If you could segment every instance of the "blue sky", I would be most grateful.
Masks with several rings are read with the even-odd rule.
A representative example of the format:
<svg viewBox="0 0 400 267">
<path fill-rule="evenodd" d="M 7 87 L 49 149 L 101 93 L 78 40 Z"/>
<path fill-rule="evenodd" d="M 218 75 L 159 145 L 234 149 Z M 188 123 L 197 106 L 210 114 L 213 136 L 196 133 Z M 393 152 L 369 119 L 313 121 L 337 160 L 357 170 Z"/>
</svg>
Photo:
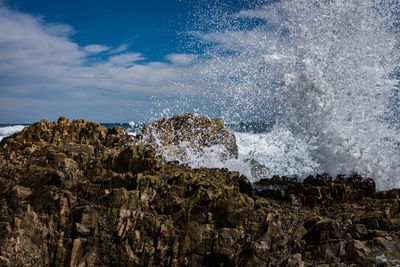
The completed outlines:
<svg viewBox="0 0 400 267">
<path fill-rule="evenodd" d="M 67 1 L 61 0 L 0 0 L 0 123 L 30 123 L 42 119 L 55 120 L 61 115 L 101 122 L 147 121 L 163 116 L 192 111 L 207 115 L 241 120 L 247 117 L 253 120 L 269 116 L 267 110 L 275 110 L 274 101 L 268 101 L 263 87 L 279 88 L 282 80 L 279 50 L 283 43 L 291 44 L 280 39 L 285 36 L 273 31 L 285 20 L 274 0 L 118 0 L 114 1 L 104 0 Z M 278 63 L 274 71 L 259 67 L 266 59 Z"/>
<path fill-rule="evenodd" d="M 29 123 L 45 118 L 53 121 L 62 115 L 102 122 L 110 122 L 141 121 L 151 119 L 150 113 L 155 107 L 153 101 L 154 97 L 161 99 L 174 97 L 180 92 L 174 86 L 179 76 L 192 77 L 196 72 L 196 65 L 206 45 L 197 41 L 193 32 L 204 32 L 223 12 L 232 14 L 253 6 L 259 1 L 224 0 L 220 1 L 168 0 L 125 1 L 91 0 L 80 1 L 42 0 L 0 0 L 0 123 Z M 204 24 L 204 13 L 214 13 L 208 22 Z"/>
<path fill-rule="evenodd" d="M 74 34 L 70 36 L 70 39 L 82 46 L 94 44 L 100 44 L 111 47 L 117 47 L 121 45 L 126 45 L 129 50 L 140 51 L 150 60 L 163 60 L 164 55 L 181 50 L 179 46 L 179 34 L 185 31 L 187 21 L 193 12 L 190 5 L 175 0 L 167 1 L 158 0 L 136 1 L 110 1 L 104 0 L 96 1 L 92 0 L 78 1 L 24 0 L 8 0 L 6 3 L 10 8 L 36 16 L 42 17 L 46 23 L 51 22 L 55 22 L 67 24 L 73 28 Z"/>
</svg>

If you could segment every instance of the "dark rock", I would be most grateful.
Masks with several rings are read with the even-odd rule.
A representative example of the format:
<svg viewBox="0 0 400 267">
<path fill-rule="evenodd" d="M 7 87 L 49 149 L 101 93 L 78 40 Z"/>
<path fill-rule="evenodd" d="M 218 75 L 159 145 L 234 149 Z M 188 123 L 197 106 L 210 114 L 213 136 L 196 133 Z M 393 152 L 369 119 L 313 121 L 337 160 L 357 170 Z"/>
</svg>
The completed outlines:
<svg viewBox="0 0 400 267">
<path fill-rule="evenodd" d="M 340 235 L 340 228 L 339 223 L 333 220 L 327 219 L 323 219 L 318 221 L 314 224 L 303 238 L 307 243 L 308 244 L 314 245 L 319 243 L 333 239 L 339 239 Z"/>
<path fill-rule="evenodd" d="M 373 195 L 376 191 L 376 186 L 374 181 L 370 178 L 365 179 L 359 175 L 353 173 L 353 174 L 347 177 L 345 177 L 344 183 L 348 185 L 353 189 L 357 190 L 361 194 L 364 196 L 369 196 Z"/>
<path fill-rule="evenodd" d="M 158 156 L 153 144 L 137 144 L 120 126 L 107 130 L 101 125 L 80 120 L 71 121 L 62 116 L 57 122 L 41 121 L 6 139 L 0 146 L 0 266 L 212 266 L 357 266 L 377 266 L 376 253 L 395 256 L 400 249 L 399 189 L 374 193 L 372 183 L 353 175 L 349 180 L 340 178 L 332 179 L 325 175 L 307 178 L 304 184 L 293 178 L 277 176 L 259 181 L 260 191 L 255 191 L 245 176 L 223 169 L 192 169 L 174 162 L 167 162 Z M 181 139 L 167 135 L 168 142 L 189 140 L 194 136 L 201 136 L 203 146 L 214 144 L 213 134 L 227 137 L 230 156 L 237 155 L 228 133 L 223 128 L 222 122 L 185 115 L 163 123 L 170 124 L 166 128 L 181 133 Z"/>
<path fill-rule="evenodd" d="M 261 195 L 287 201 L 291 201 L 291 195 L 300 195 L 302 203 L 309 205 L 309 206 L 330 205 L 334 202 L 358 201 L 366 197 L 371 197 L 375 192 L 375 182 L 371 179 L 364 179 L 354 173 L 350 176 L 339 176 L 335 179 L 334 179 L 326 174 L 309 176 L 301 183 L 297 181 L 296 177 L 292 178 L 275 176 L 269 179 L 262 179 L 257 182 L 255 187 L 259 189 Z"/>
<path fill-rule="evenodd" d="M 365 264 L 367 260 L 366 259 L 370 253 L 371 252 L 364 242 L 357 240 L 350 240 L 347 244 L 345 257 L 350 260 L 356 262 L 363 263 Z"/>
<path fill-rule="evenodd" d="M 304 267 L 305 265 L 303 261 L 302 260 L 302 255 L 298 253 L 298 254 L 291 255 L 290 257 L 289 257 L 279 265 L 282 267 Z"/>
</svg>

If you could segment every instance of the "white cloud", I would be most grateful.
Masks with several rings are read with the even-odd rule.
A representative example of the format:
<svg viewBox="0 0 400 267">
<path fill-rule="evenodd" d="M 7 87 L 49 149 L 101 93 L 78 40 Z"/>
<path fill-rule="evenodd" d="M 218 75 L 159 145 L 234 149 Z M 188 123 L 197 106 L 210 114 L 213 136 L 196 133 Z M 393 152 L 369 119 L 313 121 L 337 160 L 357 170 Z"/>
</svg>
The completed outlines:
<svg viewBox="0 0 400 267">
<path fill-rule="evenodd" d="M 52 35 L 61 36 L 67 37 L 72 35 L 76 32 L 75 31 L 70 25 L 59 23 L 52 23 L 48 24 L 42 24 L 42 25 L 47 33 Z"/>
<path fill-rule="evenodd" d="M 191 64 L 194 61 L 195 57 L 194 55 L 188 54 L 170 54 L 166 56 L 166 59 L 173 63 L 173 64 L 182 66 Z"/>
<path fill-rule="evenodd" d="M 79 50 L 79 46 L 75 43 L 69 41 L 65 34 L 71 30 L 64 30 L 70 28 L 66 24 L 64 27 L 60 24 L 45 24 L 38 18 L 11 10 L 0 6 L 0 59 L 3 63 L 7 60 L 8 64 L 2 64 L 0 66 L 4 72 L 8 67 L 11 71 L 16 67 L 22 70 L 26 70 L 33 65 L 40 66 L 42 63 L 44 68 L 48 64 L 59 64 L 61 65 L 78 63 L 85 54 Z M 37 68 L 34 68 L 29 71 L 37 72 Z"/>
<path fill-rule="evenodd" d="M 110 51 L 111 54 L 115 54 L 126 51 L 129 47 L 129 45 L 127 44 L 121 44 L 120 46 Z"/>
<path fill-rule="evenodd" d="M 75 105 L 77 110 L 88 110 L 82 104 L 82 100 L 91 103 L 108 102 L 103 99 L 112 99 L 113 103 L 122 103 L 135 98 L 143 99 L 152 95 L 172 95 L 178 92 L 179 88 L 172 86 L 181 72 L 189 71 L 182 67 L 192 61 L 192 56 L 175 54 L 168 56 L 170 63 L 154 62 L 137 62 L 146 59 L 141 53 L 127 52 L 128 44 L 122 44 L 114 49 L 104 45 L 94 44 L 87 46 L 81 46 L 70 39 L 74 31 L 69 25 L 50 23 L 38 17 L 12 10 L 0 4 L 0 98 L 14 99 L 13 103 L 19 104 L 3 106 L 0 116 L 0 120 L 4 121 L 13 114 L 28 114 L 27 99 L 45 100 L 47 101 L 32 101 L 29 109 L 41 110 L 49 109 L 48 114 L 58 114 L 54 109 L 65 107 L 71 108 Z M 112 56 L 94 61 L 91 55 L 107 51 Z M 112 53 L 121 53 L 116 56 Z"/>
<path fill-rule="evenodd" d="M 87 52 L 96 54 L 99 53 L 106 51 L 107 51 L 111 48 L 110 47 L 102 45 L 94 44 L 90 45 L 88 45 L 84 47 L 83 46 L 83 50 Z"/>
<path fill-rule="evenodd" d="M 130 64 L 136 61 L 144 60 L 145 58 L 139 53 L 127 53 L 123 54 L 110 57 L 109 60 L 111 62 L 116 64 L 123 65 Z"/>
</svg>

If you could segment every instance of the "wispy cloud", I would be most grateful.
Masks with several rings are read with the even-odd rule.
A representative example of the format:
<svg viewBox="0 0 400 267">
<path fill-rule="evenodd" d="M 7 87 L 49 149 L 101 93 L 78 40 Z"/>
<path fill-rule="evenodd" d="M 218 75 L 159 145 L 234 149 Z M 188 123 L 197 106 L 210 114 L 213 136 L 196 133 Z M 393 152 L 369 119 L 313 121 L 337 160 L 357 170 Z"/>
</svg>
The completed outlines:
<svg viewBox="0 0 400 267">
<path fill-rule="evenodd" d="M 125 65 L 130 64 L 134 62 L 146 59 L 146 58 L 141 55 L 141 53 L 124 53 L 124 54 L 113 56 L 109 58 L 109 61 L 113 63 L 121 65 Z"/>
<path fill-rule="evenodd" d="M 122 44 L 118 47 L 110 51 L 111 54 L 115 54 L 126 51 L 129 47 L 129 45 L 124 43 L 125 44 Z"/>
<path fill-rule="evenodd" d="M 107 51 L 111 48 L 108 46 L 101 45 L 95 44 L 91 44 L 93 45 L 88 45 L 84 47 L 83 46 L 83 50 L 87 52 L 97 54 L 95 53 L 100 53 L 106 51 Z"/>
<path fill-rule="evenodd" d="M 170 54 L 166 56 L 166 58 L 167 60 L 176 65 L 180 65 L 182 66 L 191 64 L 194 61 L 195 57 L 194 55 L 186 54 Z"/>
</svg>

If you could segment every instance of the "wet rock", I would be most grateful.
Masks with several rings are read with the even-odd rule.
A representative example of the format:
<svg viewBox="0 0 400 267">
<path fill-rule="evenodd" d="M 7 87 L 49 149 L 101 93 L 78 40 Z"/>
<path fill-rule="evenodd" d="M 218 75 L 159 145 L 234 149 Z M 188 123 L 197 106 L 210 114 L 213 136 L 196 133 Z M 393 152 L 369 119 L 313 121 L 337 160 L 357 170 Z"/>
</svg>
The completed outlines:
<svg viewBox="0 0 400 267">
<path fill-rule="evenodd" d="M 258 180 L 264 179 L 268 178 L 266 176 L 268 172 L 268 168 L 257 161 L 253 159 L 249 160 L 246 160 L 250 162 L 251 174 L 252 178 Z"/>
</svg>

